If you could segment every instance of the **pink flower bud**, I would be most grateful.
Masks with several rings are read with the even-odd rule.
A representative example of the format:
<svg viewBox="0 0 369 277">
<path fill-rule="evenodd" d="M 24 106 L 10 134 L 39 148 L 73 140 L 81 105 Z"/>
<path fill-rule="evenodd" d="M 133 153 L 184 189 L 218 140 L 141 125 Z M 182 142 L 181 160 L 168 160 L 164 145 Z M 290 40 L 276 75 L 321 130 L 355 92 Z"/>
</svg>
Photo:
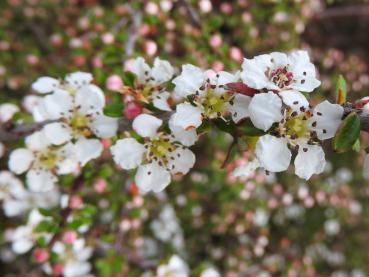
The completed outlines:
<svg viewBox="0 0 369 277">
<path fill-rule="evenodd" d="M 101 139 L 101 142 L 103 146 L 105 149 L 109 148 L 111 144 L 111 140 L 109 139 Z"/>
<path fill-rule="evenodd" d="M 216 48 L 220 46 L 221 46 L 222 42 L 222 37 L 218 34 L 214 34 L 216 35 L 212 35 L 209 40 L 209 43 L 211 47 Z"/>
<path fill-rule="evenodd" d="M 79 207 L 83 202 L 82 198 L 78 196 L 72 196 L 70 199 L 70 200 L 69 204 L 70 208 L 74 209 Z"/>
<path fill-rule="evenodd" d="M 222 13 L 226 14 L 230 14 L 232 11 L 232 5 L 229 3 L 225 2 L 221 4 L 220 9 Z"/>
<path fill-rule="evenodd" d="M 157 50 L 157 48 L 158 48 L 156 43 L 155 42 L 151 40 L 147 40 L 146 42 L 145 40 L 144 47 L 144 51 L 150 56 L 152 56 L 156 54 Z"/>
<path fill-rule="evenodd" d="M 103 66 L 103 62 L 101 58 L 99 57 L 93 57 L 92 59 L 92 63 L 95 68 L 102 68 Z"/>
<path fill-rule="evenodd" d="M 52 271 L 54 276 L 58 276 L 62 274 L 64 270 L 64 265 L 60 263 L 57 263 L 52 266 Z"/>
<path fill-rule="evenodd" d="M 114 43 L 115 39 L 113 34 L 111 33 L 105 33 L 102 35 L 102 39 L 103 43 L 108 45 Z"/>
<path fill-rule="evenodd" d="M 234 60 L 238 62 L 241 62 L 243 57 L 242 52 L 239 48 L 235 47 L 231 47 L 230 52 L 230 57 Z"/>
<path fill-rule="evenodd" d="M 86 59 L 85 57 L 81 55 L 78 55 L 73 58 L 75 65 L 80 66 L 84 65 L 86 63 Z"/>
<path fill-rule="evenodd" d="M 63 242 L 67 244 L 72 244 L 77 238 L 77 233 L 75 231 L 71 230 L 64 232 L 63 236 L 62 237 Z"/>
<path fill-rule="evenodd" d="M 220 71 L 224 69 L 224 64 L 220 61 L 214 61 L 212 64 L 212 69 L 215 71 Z"/>
<path fill-rule="evenodd" d="M 106 181 L 102 178 L 98 178 L 94 180 L 93 187 L 96 192 L 100 193 L 104 192 L 107 186 L 107 185 Z"/>
<path fill-rule="evenodd" d="M 108 77 L 106 81 L 106 86 L 109 90 L 113 90 L 116 91 L 121 89 L 123 85 L 123 82 L 120 76 L 116 75 L 112 75 Z"/>
<path fill-rule="evenodd" d="M 125 117 L 129 119 L 130 120 L 134 119 L 137 116 L 142 113 L 142 108 L 138 103 L 134 102 L 129 102 L 128 104 L 127 102 L 124 108 L 124 113 Z"/>
<path fill-rule="evenodd" d="M 36 262 L 41 263 L 45 262 L 49 257 L 49 253 L 46 249 L 40 248 L 36 248 L 33 252 L 33 258 L 34 258 Z"/>
</svg>

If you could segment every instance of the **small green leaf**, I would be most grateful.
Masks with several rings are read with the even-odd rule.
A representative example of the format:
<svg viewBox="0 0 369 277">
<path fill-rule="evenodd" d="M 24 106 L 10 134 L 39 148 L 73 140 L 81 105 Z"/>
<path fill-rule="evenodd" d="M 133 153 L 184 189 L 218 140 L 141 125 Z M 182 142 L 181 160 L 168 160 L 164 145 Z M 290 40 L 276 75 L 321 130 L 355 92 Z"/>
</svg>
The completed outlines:
<svg viewBox="0 0 369 277">
<path fill-rule="evenodd" d="M 336 85 L 336 103 L 340 104 L 344 104 L 347 100 L 347 87 L 346 82 L 343 76 L 341 75 L 339 75 Z"/>
<path fill-rule="evenodd" d="M 134 73 L 127 71 L 129 72 L 126 72 L 123 76 L 123 82 L 125 86 L 132 86 L 130 87 L 134 86 L 134 82 L 136 78 L 136 75 Z"/>
<path fill-rule="evenodd" d="M 232 122 L 234 121 L 226 122 L 222 119 L 216 119 L 213 121 L 217 128 L 224 132 L 231 134 L 234 134 L 236 129 L 236 125 Z"/>
<path fill-rule="evenodd" d="M 106 106 L 105 106 L 104 110 L 104 114 L 111 117 L 120 117 L 122 116 L 123 108 L 123 104 L 121 103 L 115 103 L 111 104 L 110 104 Z"/>
<path fill-rule="evenodd" d="M 260 136 L 265 134 L 265 132 L 264 131 L 257 128 L 252 124 L 251 120 L 247 119 L 246 121 L 242 122 L 241 126 L 240 124 L 240 129 L 243 135 L 252 136 Z"/>
<path fill-rule="evenodd" d="M 336 133 L 336 134 L 333 140 L 333 147 L 336 151 L 341 152 L 347 151 L 351 149 L 354 145 L 357 140 L 358 140 L 360 132 L 360 119 L 356 113 L 350 113 L 342 122 Z"/>
</svg>

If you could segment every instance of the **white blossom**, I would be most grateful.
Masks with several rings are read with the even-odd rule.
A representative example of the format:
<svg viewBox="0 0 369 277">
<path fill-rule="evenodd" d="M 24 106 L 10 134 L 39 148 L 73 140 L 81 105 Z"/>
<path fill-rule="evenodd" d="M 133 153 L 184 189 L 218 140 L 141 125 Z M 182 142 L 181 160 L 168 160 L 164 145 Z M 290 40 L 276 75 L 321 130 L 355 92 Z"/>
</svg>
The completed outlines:
<svg viewBox="0 0 369 277">
<path fill-rule="evenodd" d="M 10 120 L 13 116 L 16 113 L 20 111 L 19 107 L 13 104 L 9 103 L 5 103 L 0 105 L 0 123 L 2 122 L 6 122 Z"/>
<path fill-rule="evenodd" d="M 274 52 L 270 54 L 265 54 L 257 56 L 252 59 L 244 59 L 242 66 L 241 78 L 245 84 L 252 88 L 259 89 L 264 89 L 276 91 L 290 90 L 291 89 L 299 91 L 310 92 L 320 85 L 320 81 L 316 79 L 316 73 L 315 66 L 311 63 L 307 51 L 298 50 L 292 52 L 288 55 L 278 52 Z"/>
<path fill-rule="evenodd" d="M 136 183 L 140 190 L 144 192 L 152 191 L 157 192 L 162 191 L 170 182 L 171 178 L 171 174 L 186 174 L 193 166 L 195 162 L 195 155 L 187 148 L 179 143 L 182 138 L 177 138 L 173 135 L 169 135 L 162 132 L 158 132 L 159 127 L 163 124 L 161 120 L 153 116 L 145 114 L 141 114 L 133 121 L 133 128 L 140 136 L 144 138 L 144 143 L 139 142 L 133 138 L 126 138 L 118 140 L 111 148 L 114 161 L 124 169 L 133 169 L 138 167 L 135 178 Z"/>
<path fill-rule="evenodd" d="M 157 273 L 156 277 L 164 277 L 168 276 L 183 277 L 188 277 L 189 275 L 189 270 L 187 265 L 179 256 L 175 255 L 173 255 L 170 259 L 168 263 L 160 265 L 157 269 Z"/>
</svg>

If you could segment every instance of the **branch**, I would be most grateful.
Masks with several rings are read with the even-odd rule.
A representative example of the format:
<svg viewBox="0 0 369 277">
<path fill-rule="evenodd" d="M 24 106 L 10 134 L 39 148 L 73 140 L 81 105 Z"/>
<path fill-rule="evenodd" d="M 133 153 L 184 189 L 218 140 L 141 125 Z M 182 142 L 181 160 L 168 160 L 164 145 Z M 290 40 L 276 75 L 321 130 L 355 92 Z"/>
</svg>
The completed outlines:
<svg viewBox="0 0 369 277">
<path fill-rule="evenodd" d="M 135 46 L 136 41 L 138 37 L 138 30 L 141 24 L 142 20 L 142 14 L 140 11 L 134 10 L 135 11 L 131 11 L 132 15 L 132 23 L 128 31 L 128 36 L 127 41 L 126 41 L 124 46 L 125 52 L 125 57 L 131 56 L 133 53 Z"/>
<path fill-rule="evenodd" d="M 369 133 L 369 111 L 364 109 L 358 108 L 355 107 L 355 104 L 349 103 L 345 103 L 343 107 L 344 107 L 344 117 L 353 112 L 354 112 L 359 116 L 361 124 L 361 131 L 363 131 Z"/>
<path fill-rule="evenodd" d="M 19 125 L 14 125 L 14 124 L 10 122 L 4 123 L 0 125 L 0 141 L 3 141 L 1 142 L 16 140 L 27 136 L 41 129 L 45 125 L 56 121 L 54 120 L 48 120 L 40 122 L 28 123 L 27 123 Z"/>
<path fill-rule="evenodd" d="M 189 17 L 189 19 L 194 26 L 200 29 L 201 29 L 201 20 L 197 12 L 188 0 L 181 0 L 180 3 L 181 4 L 183 5 L 186 10 L 187 13 Z"/>
</svg>

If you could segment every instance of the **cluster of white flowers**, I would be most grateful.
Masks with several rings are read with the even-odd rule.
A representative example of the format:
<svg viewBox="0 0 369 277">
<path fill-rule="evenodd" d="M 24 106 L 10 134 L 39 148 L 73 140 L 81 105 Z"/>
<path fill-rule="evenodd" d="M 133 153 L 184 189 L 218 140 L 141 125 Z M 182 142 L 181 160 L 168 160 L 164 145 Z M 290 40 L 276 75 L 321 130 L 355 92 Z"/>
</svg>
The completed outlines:
<svg viewBox="0 0 369 277">
<path fill-rule="evenodd" d="M 124 137 L 114 141 L 111 151 L 114 161 L 122 168 L 128 170 L 137 168 L 135 183 L 142 192 L 161 192 L 171 181 L 173 175 L 185 175 L 195 164 L 195 156 L 189 148 L 198 140 L 199 127 L 203 125 L 203 121 L 220 120 L 227 124 L 232 124 L 238 128 L 246 120 L 263 133 L 258 139 L 255 146 L 255 159 L 249 164 L 235 170 L 235 176 L 246 175 L 260 167 L 270 172 L 279 172 L 287 170 L 293 157 L 296 175 L 305 179 L 322 172 L 325 165 L 325 155 L 320 141 L 332 138 L 340 124 L 344 113 L 342 106 L 325 101 L 312 108 L 304 94 L 311 92 L 320 85 L 315 69 L 306 51 L 295 51 L 288 55 L 276 52 L 244 60 L 241 70 L 233 74 L 223 71 L 203 70 L 191 64 L 182 65 L 182 71 L 174 79 L 175 69 L 166 61 L 156 58 L 151 68 L 142 57 L 135 59 L 130 69 L 135 75 L 134 83 L 130 86 L 123 85 L 119 91 L 124 97 L 124 101 L 138 103 L 144 107 L 131 123 L 134 132 L 124 132 Z M 100 139 L 114 137 L 118 130 L 118 119 L 104 115 L 105 97 L 101 89 L 92 83 L 92 75 L 88 73 L 76 72 L 66 76 L 65 80 L 60 80 L 49 77 L 41 77 L 31 86 L 36 92 L 47 95 L 37 100 L 36 106 L 32 111 L 35 121 L 50 121 L 42 129 L 26 138 L 26 147 L 17 149 L 10 154 L 9 167 L 15 174 L 21 174 L 27 171 L 27 183 L 32 191 L 46 191 L 52 189 L 57 182 L 57 175 L 75 173 L 89 161 L 100 156 L 104 148 Z M 152 107 L 171 114 L 167 122 L 153 115 Z M 239 84 L 253 93 L 246 93 L 238 86 L 231 88 L 231 84 Z M 170 83 L 175 86 L 173 91 L 169 91 Z M 10 113 L 14 113 L 14 108 L 6 108 Z"/>
</svg>

